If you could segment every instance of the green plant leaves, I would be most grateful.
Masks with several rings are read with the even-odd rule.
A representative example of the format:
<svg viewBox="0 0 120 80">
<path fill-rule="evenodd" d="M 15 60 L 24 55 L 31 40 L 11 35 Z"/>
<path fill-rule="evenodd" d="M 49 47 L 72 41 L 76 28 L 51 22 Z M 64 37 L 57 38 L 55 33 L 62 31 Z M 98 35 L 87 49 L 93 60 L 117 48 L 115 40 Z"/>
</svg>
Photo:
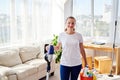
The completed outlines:
<svg viewBox="0 0 120 80">
<path fill-rule="evenodd" d="M 62 53 L 62 49 L 58 50 L 60 51 L 55 51 L 56 58 L 55 61 L 56 63 L 60 62 L 61 55 Z M 58 35 L 53 34 L 55 35 L 53 35 L 52 43 L 55 47 L 56 46 L 58 42 Z"/>
</svg>

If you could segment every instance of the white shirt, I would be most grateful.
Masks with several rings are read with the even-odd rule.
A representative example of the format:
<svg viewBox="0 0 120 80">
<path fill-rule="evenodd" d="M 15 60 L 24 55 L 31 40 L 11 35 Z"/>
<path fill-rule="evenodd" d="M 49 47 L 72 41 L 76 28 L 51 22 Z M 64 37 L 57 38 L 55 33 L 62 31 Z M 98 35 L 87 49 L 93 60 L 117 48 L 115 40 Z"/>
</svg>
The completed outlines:
<svg viewBox="0 0 120 80">
<path fill-rule="evenodd" d="M 80 33 L 76 32 L 73 34 L 68 34 L 65 32 L 61 33 L 60 33 L 58 40 L 58 43 L 59 41 L 62 45 L 62 54 L 60 62 L 61 65 L 70 66 L 76 66 L 82 64 L 81 57 L 80 48 L 79 44 L 82 43 L 83 43 L 82 35 Z"/>
</svg>

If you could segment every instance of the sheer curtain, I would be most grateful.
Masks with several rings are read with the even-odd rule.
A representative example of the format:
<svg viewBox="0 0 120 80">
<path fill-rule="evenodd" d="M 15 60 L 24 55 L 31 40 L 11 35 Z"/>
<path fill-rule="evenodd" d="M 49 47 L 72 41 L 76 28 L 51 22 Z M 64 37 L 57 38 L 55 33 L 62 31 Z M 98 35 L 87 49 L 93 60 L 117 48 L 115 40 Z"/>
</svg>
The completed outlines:
<svg viewBox="0 0 120 80">
<path fill-rule="evenodd" d="M 10 4 L 10 1 L 8 0 L 2 0 L 4 1 L 0 2 L 0 46 L 6 45 L 6 42 L 7 44 L 10 40 L 10 14 L 9 14 L 10 12 L 9 8 Z M 6 4 L 3 4 L 4 3 Z M 4 8 L 4 6 L 5 6 L 5 7 Z"/>
<path fill-rule="evenodd" d="M 112 4 L 116 2 L 114 1 L 120 1 L 118 0 L 90 0 L 86 1 L 82 0 L 1 0 L 0 5 L 0 46 L 12 45 L 30 43 L 34 43 L 39 42 L 43 40 L 50 39 L 53 37 L 53 34 L 57 34 L 57 36 L 60 32 L 64 31 L 64 19 L 68 16 L 72 15 L 76 17 L 77 21 L 77 23 L 76 30 L 82 33 L 84 35 L 82 36 L 88 37 L 93 39 L 106 40 L 112 41 L 113 37 L 113 32 L 112 34 L 114 27 L 114 21 L 110 21 L 115 19 L 111 18 L 113 17 L 116 7 L 113 7 L 117 5 Z M 118 17 L 117 33 L 116 42 L 119 43 L 120 43 L 119 30 L 119 21 L 120 23 L 119 17 Z M 118 16 L 120 16 L 119 15 L 120 13 L 118 13 Z M 97 5 L 102 4 L 99 6 Z"/>
<path fill-rule="evenodd" d="M 43 41 L 47 39 L 52 39 L 54 34 L 58 35 L 60 32 L 64 31 L 64 2 L 65 4 L 67 0 L 4 0 L 0 2 L 0 43 L 1 47 L 8 45 L 10 46 L 10 45 L 14 46 L 15 45 L 20 45 L 30 43 L 37 43 L 41 41 Z"/>
<path fill-rule="evenodd" d="M 64 18 L 64 2 L 66 1 L 62 0 L 39 0 L 35 1 L 33 0 L 32 13 L 32 20 L 33 24 L 32 24 L 34 35 L 33 33 L 34 37 L 35 40 L 32 41 L 36 41 L 39 42 L 41 40 L 52 39 L 54 34 L 58 35 L 61 31 L 63 31 L 64 26 L 63 22 Z"/>
<path fill-rule="evenodd" d="M 37 0 L 35 1 L 33 0 L 32 9 L 32 25 L 33 31 L 32 29 L 33 35 L 33 41 L 37 41 L 37 42 L 41 40 L 45 40 L 43 39 L 48 38 L 51 36 L 52 24 L 51 25 L 52 21 L 52 18 L 51 20 L 52 17 L 51 18 L 52 15 L 52 2 L 49 0 Z"/>
</svg>

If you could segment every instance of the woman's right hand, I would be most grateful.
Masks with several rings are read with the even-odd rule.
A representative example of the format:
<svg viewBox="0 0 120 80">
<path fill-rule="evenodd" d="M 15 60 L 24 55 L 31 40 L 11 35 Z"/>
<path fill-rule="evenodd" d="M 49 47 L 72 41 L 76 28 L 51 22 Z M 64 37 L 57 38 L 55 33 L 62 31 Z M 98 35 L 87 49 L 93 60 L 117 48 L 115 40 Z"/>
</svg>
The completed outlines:
<svg viewBox="0 0 120 80">
<path fill-rule="evenodd" d="M 55 45 L 54 48 L 56 51 L 60 50 L 61 46 L 61 43 L 58 43 L 56 47 Z"/>
</svg>

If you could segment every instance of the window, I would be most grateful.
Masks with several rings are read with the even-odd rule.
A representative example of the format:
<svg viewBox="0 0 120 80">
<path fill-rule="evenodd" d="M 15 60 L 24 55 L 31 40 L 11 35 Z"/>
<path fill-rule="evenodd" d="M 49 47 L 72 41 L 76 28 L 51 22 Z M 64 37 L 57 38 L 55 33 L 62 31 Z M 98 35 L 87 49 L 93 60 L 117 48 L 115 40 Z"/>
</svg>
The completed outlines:
<svg viewBox="0 0 120 80">
<path fill-rule="evenodd" d="M 92 20 L 91 15 L 91 6 L 90 2 L 91 4 L 90 0 L 85 1 L 87 0 L 73 0 L 73 16 L 75 16 L 77 23 L 76 21 L 77 26 L 76 24 L 76 30 L 81 33 L 85 36 L 91 36 L 92 35 L 91 32 L 92 34 L 91 29 L 92 27 L 91 22 L 91 18 Z"/>
<path fill-rule="evenodd" d="M 117 9 L 112 7 L 116 6 L 113 3 L 116 1 L 120 1 L 118 0 L 61 0 L 35 0 L 0 0 L 0 46 L 12 44 L 16 44 L 40 42 L 41 40 L 50 39 L 53 37 L 53 34 L 58 34 L 62 31 L 64 31 L 64 17 L 72 14 L 77 20 L 76 31 L 80 32 L 84 37 L 85 38 L 89 38 L 95 40 L 103 40 L 108 41 L 108 39 L 112 39 L 109 37 L 113 37 L 113 31 L 114 22 L 111 18 L 115 17 L 114 14 L 114 9 Z M 119 17 L 118 17 L 117 33 L 116 37 L 118 42 L 120 43 L 120 30 L 120 22 Z M 120 17 L 120 12 L 118 12 L 118 16 Z"/>
<path fill-rule="evenodd" d="M 110 25 L 111 21 L 112 3 L 112 0 L 73 0 L 73 16 L 75 16 L 77 20 L 77 24 L 76 28 L 78 32 L 79 32 L 85 37 L 90 37 L 96 39 L 94 40 L 103 39 L 101 40 L 105 39 L 104 40 L 110 37 L 110 27 L 111 29 Z"/>
<path fill-rule="evenodd" d="M 119 1 L 118 3 L 117 1 L 118 10 L 118 14 L 115 16 L 119 16 L 117 18 L 118 22 L 117 20 L 116 32 L 116 38 L 115 36 L 116 40 L 115 42 L 119 44 L 120 44 L 120 5 L 119 7 L 120 3 L 120 0 Z M 119 4 L 119 5 L 118 6 L 118 4 Z"/>
</svg>

